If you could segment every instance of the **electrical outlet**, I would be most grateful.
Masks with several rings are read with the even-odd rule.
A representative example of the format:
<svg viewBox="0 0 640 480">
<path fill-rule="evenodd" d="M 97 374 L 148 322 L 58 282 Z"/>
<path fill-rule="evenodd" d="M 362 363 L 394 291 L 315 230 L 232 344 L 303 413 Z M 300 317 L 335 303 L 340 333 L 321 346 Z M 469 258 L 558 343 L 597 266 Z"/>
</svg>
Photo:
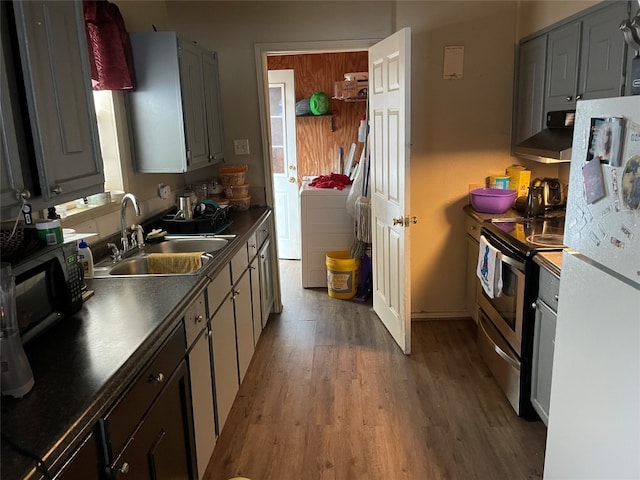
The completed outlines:
<svg viewBox="0 0 640 480">
<path fill-rule="evenodd" d="M 249 155 L 250 152 L 249 147 L 249 143 L 248 139 L 237 139 L 235 140 L 234 141 L 234 154 L 237 155 Z"/>
<path fill-rule="evenodd" d="M 158 187 L 158 194 L 161 199 L 168 199 L 170 195 L 171 191 L 171 189 L 169 185 L 159 184 Z"/>
</svg>

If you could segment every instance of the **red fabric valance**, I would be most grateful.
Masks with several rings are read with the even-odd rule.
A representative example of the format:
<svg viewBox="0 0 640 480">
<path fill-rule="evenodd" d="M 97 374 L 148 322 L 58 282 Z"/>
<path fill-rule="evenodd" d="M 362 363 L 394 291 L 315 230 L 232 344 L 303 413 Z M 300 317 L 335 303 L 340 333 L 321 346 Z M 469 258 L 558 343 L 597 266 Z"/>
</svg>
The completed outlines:
<svg viewBox="0 0 640 480">
<path fill-rule="evenodd" d="M 130 40 L 123 19 L 117 6 L 105 0 L 83 0 L 83 7 L 91 68 L 92 84 L 94 90 L 135 90 L 135 75 Z"/>
</svg>

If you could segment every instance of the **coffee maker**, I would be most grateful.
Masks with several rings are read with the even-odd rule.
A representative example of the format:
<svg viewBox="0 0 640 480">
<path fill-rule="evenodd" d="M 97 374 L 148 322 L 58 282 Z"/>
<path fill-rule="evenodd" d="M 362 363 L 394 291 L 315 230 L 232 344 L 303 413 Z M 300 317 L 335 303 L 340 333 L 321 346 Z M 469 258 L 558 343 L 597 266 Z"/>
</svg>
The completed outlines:
<svg viewBox="0 0 640 480">
<path fill-rule="evenodd" d="M 0 382 L 1 394 L 21 398 L 31 390 L 34 384 L 33 374 L 21 340 L 17 318 L 15 283 L 10 264 L 2 262 L 0 266 L 0 363 L 1 367 Z"/>
</svg>

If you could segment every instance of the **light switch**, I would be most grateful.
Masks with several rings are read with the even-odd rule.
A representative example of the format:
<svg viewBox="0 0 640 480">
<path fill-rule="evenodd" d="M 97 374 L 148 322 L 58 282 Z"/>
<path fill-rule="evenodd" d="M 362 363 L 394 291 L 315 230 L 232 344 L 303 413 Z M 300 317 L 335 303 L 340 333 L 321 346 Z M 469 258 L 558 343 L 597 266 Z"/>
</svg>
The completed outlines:
<svg viewBox="0 0 640 480">
<path fill-rule="evenodd" d="M 234 142 L 234 151 L 235 155 L 249 155 L 250 152 L 249 147 L 249 143 L 248 139 L 235 139 Z"/>
</svg>

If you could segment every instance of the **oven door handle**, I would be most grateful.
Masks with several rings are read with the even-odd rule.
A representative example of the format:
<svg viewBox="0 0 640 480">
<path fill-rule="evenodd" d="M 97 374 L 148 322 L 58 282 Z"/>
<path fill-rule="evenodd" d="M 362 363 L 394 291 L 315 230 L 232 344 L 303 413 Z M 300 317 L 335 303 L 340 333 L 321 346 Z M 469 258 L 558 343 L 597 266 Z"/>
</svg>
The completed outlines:
<svg viewBox="0 0 640 480">
<path fill-rule="evenodd" d="M 486 320 L 481 316 L 478 323 L 483 333 L 487 339 L 492 345 L 495 352 L 504 360 L 510 365 L 514 368 L 519 371 L 520 369 L 520 364 L 501 348 L 497 344 L 488 333 L 483 324 Z"/>
<path fill-rule="evenodd" d="M 499 257 L 500 261 L 514 267 L 519 270 L 523 272 L 525 271 L 525 265 L 524 263 L 519 261 L 500 252 Z"/>
</svg>

